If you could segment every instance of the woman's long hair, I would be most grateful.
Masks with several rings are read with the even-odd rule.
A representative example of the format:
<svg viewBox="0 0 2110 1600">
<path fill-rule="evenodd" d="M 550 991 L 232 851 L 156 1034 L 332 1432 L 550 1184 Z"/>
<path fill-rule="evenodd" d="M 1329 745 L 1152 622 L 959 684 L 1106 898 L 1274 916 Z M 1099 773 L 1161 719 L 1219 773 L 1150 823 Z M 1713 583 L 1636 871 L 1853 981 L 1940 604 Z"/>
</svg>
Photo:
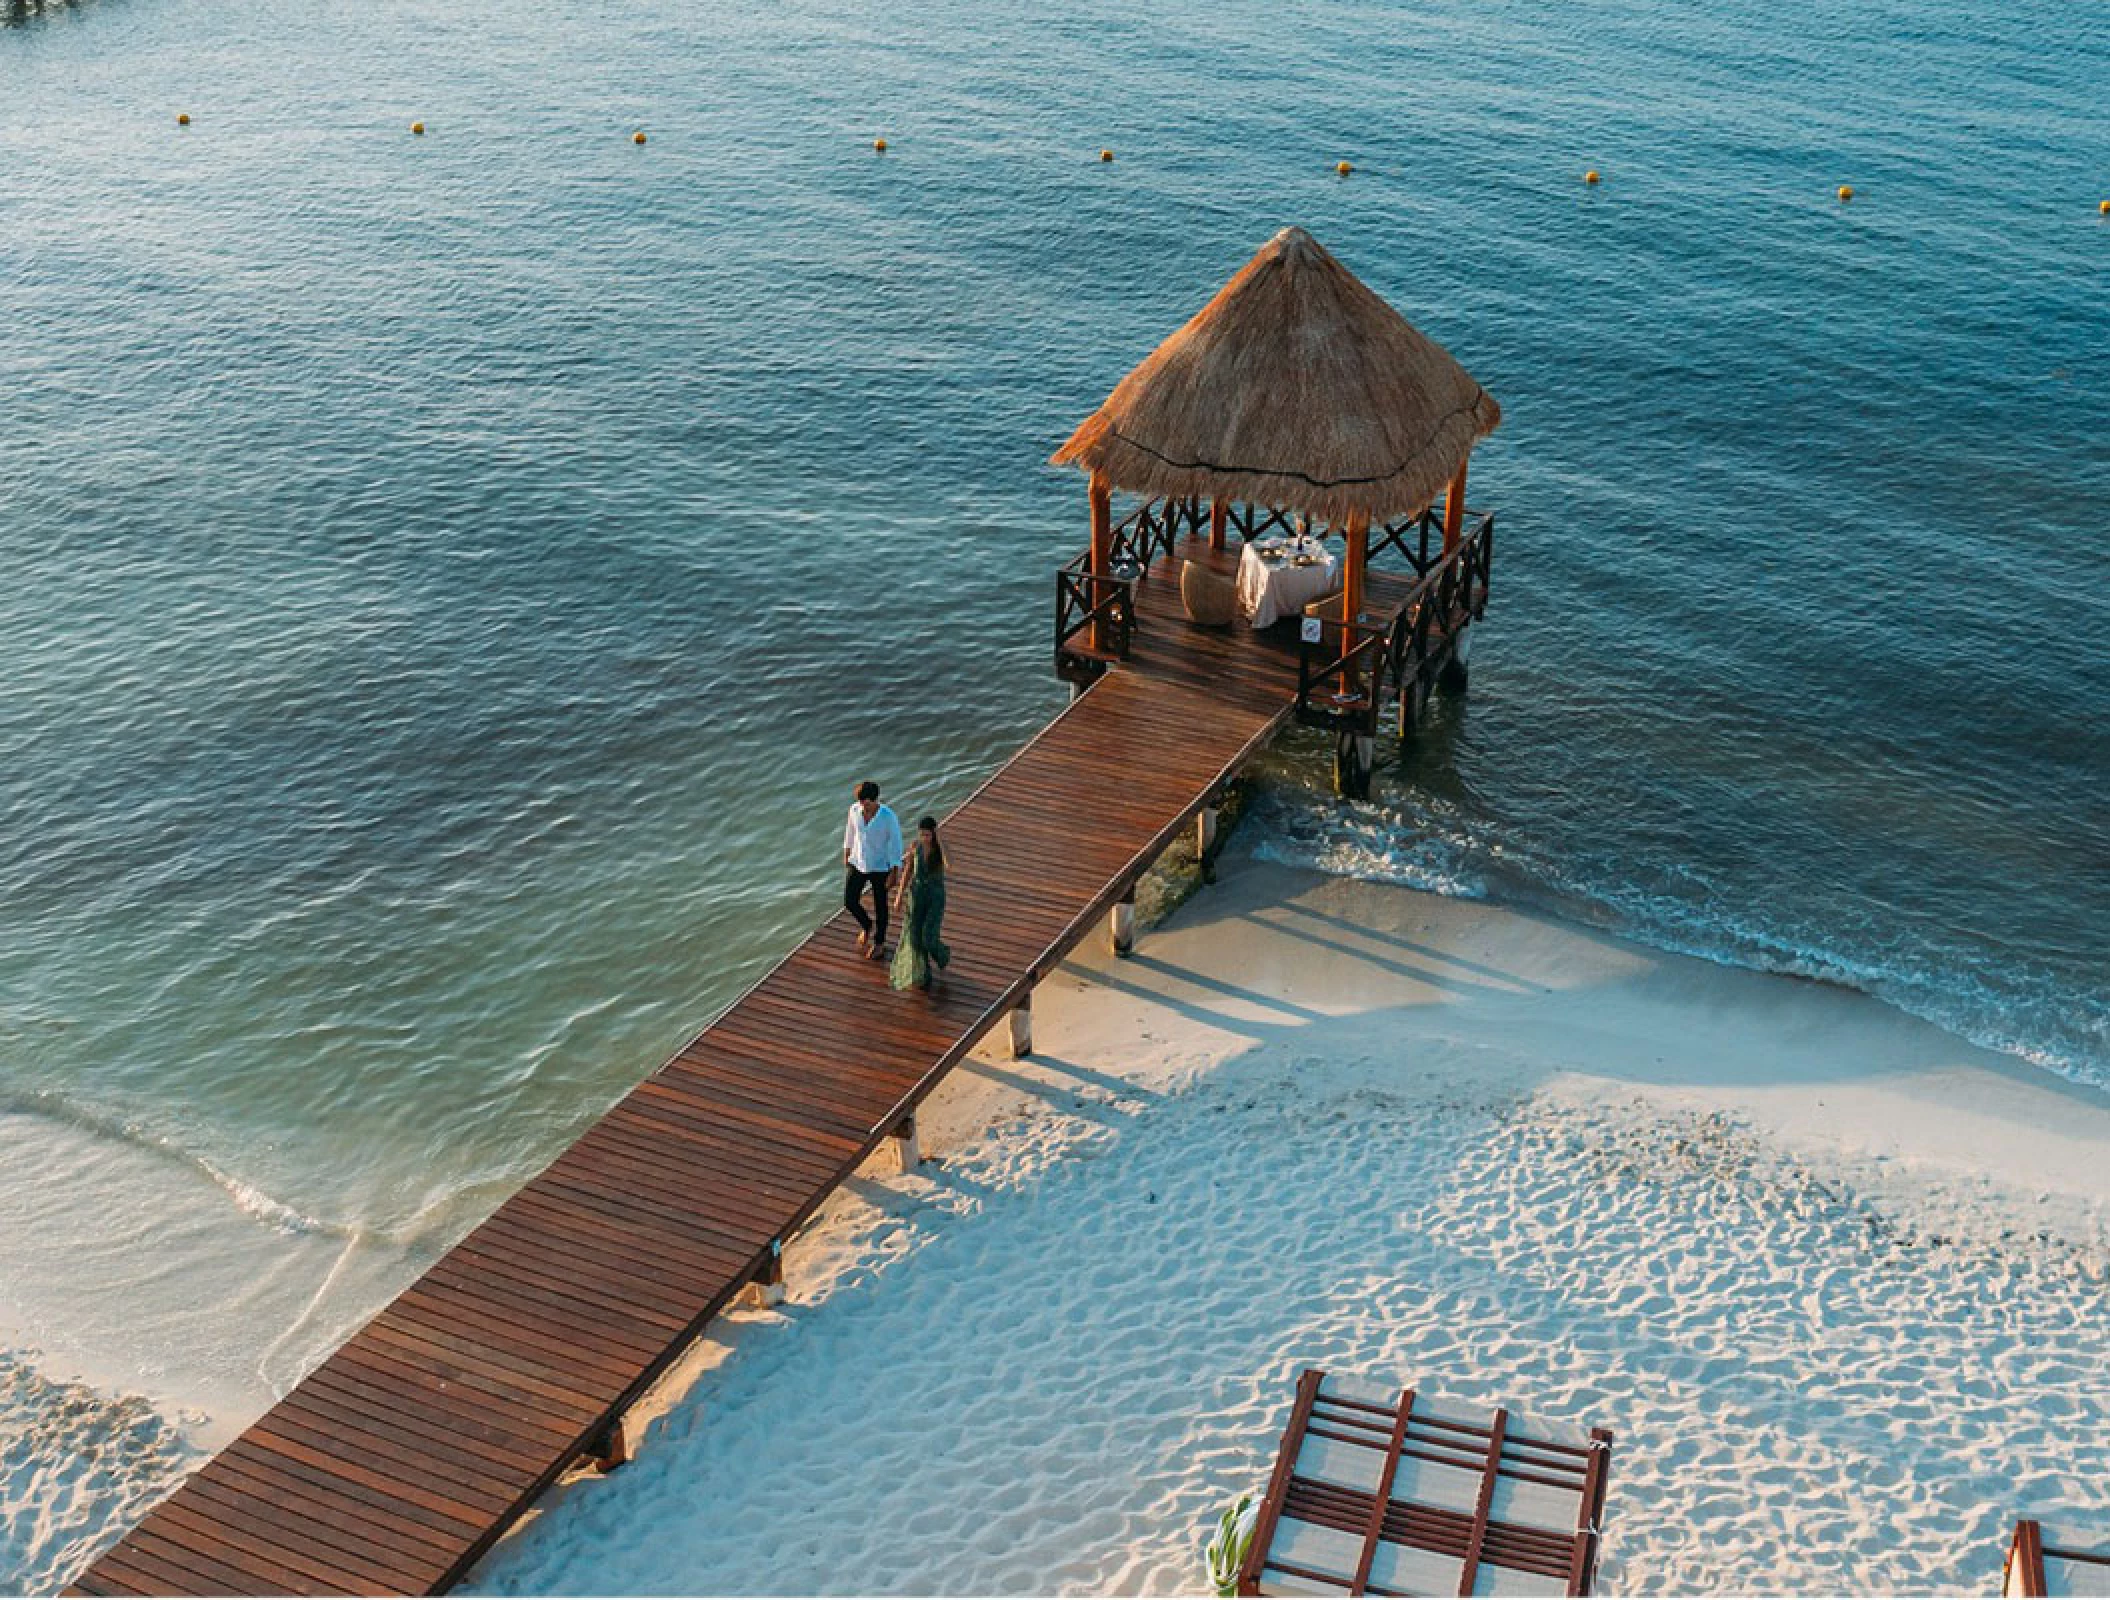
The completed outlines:
<svg viewBox="0 0 2110 1600">
<path fill-rule="evenodd" d="M 946 866 L 944 850 L 938 836 L 936 818 L 925 815 L 917 824 L 919 831 L 929 834 L 929 851 L 926 862 L 928 869 L 941 875 L 945 870 Z"/>
</svg>

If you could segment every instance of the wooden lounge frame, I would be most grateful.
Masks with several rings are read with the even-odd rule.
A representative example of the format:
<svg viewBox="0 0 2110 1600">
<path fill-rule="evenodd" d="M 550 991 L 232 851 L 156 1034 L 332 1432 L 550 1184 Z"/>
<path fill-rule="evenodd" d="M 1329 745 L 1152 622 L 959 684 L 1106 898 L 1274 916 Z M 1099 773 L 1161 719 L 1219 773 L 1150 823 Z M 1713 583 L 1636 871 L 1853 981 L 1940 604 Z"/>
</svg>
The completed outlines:
<svg viewBox="0 0 2110 1600">
<path fill-rule="evenodd" d="M 1588 1595 L 1594 1582 L 1612 1436 L 1601 1428 L 1573 1440 L 1525 1430 L 1506 1408 L 1487 1412 L 1406 1390 L 1386 1392 L 1310 1368 L 1300 1374 L 1287 1428 L 1239 1576 L 1240 1595 Z"/>
<path fill-rule="evenodd" d="M 2041 1523 L 2033 1519 L 2020 1519 L 2015 1526 L 2004 1566 L 2002 1594 L 2005 1600 L 2023 1597 L 2110 1595 L 2110 1549 L 2084 1550 L 2065 1543 L 2047 1542 Z"/>
</svg>

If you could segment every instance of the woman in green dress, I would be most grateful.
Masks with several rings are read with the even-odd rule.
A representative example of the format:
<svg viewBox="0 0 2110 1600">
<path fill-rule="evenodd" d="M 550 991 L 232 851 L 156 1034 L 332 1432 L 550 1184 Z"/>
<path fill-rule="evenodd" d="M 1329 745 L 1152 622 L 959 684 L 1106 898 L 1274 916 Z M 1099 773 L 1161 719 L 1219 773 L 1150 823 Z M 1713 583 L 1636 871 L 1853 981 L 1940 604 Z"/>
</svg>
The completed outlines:
<svg viewBox="0 0 2110 1600">
<path fill-rule="evenodd" d="M 942 940 L 942 924 L 946 902 L 946 854 L 938 839 L 936 819 L 925 815 L 917 824 L 917 836 L 896 886 L 896 910 L 901 913 L 903 933 L 890 971 L 893 988 L 931 990 L 938 972 L 950 965 L 951 952 Z"/>
</svg>

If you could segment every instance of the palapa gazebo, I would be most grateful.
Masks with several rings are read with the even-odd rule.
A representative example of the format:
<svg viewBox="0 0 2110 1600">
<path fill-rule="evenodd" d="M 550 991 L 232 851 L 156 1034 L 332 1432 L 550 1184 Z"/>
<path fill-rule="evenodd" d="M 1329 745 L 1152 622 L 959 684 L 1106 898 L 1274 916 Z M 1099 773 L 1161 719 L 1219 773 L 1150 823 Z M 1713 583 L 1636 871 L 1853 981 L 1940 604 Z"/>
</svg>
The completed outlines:
<svg viewBox="0 0 2110 1600">
<path fill-rule="evenodd" d="M 1297 521 L 1339 533 L 1345 543 L 1338 600 L 1310 610 L 1302 637 L 1313 646 L 1339 644 L 1334 706 L 1373 716 L 1385 654 L 1378 642 L 1412 606 L 1402 586 L 1372 595 L 1371 558 L 1385 548 L 1404 553 L 1420 586 L 1432 583 L 1463 553 L 1467 462 L 1472 449 L 1501 419 L 1497 401 L 1441 346 L 1424 335 L 1300 227 L 1278 232 L 1196 315 L 1139 364 L 1051 458 L 1090 473 L 1091 549 L 1066 569 L 1068 601 L 1058 592 L 1058 668 L 1071 644 L 1071 677 L 1088 676 L 1125 652 L 1126 587 L 1158 552 L 1171 555 L 1182 525 L 1197 538 L 1206 513 L 1210 548 L 1222 551 L 1228 525 L 1248 536 Z M 1464 596 L 1469 615 L 1436 618 L 1437 641 L 1449 640 L 1484 604 L 1485 550 L 1477 552 L 1480 591 Z M 1146 498 L 1144 508 L 1117 525 L 1111 504 L 1116 489 Z M 1333 721 L 1305 687 L 1298 698 L 1306 720 Z"/>
</svg>

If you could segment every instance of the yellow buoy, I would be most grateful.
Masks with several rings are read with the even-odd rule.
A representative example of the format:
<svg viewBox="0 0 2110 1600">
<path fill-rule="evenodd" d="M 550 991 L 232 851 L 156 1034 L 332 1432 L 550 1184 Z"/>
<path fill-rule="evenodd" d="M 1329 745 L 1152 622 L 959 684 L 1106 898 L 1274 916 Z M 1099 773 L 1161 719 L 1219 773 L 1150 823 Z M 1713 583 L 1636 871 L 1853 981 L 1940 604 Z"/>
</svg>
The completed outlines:
<svg viewBox="0 0 2110 1600">
<path fill-rule="evenodd" d="M 191 119 L 188 113 L 179 113 L 176 120 L 180 126 L 186 126 L 190 125 Z M 2105 207 L 2110 210 L 2110 205 Z"/>
<path fill-rule="evenodd" d="M 1111 163 L 1114 159 L 1114 152 L 1110 149 L 1102 148 L 1099 153 L 1099 160 L 1103 163 Z"/>
<path fill-rule="evenodd" d="M 1582 177 L 1586 185 L 1597 185 L 1600 181 L 1600 172 L 1596 169 L 1588 169 Z"/>
<path fill-rule="evenodd" d="M 884 137 L 874 138 L 873 145 L 873 149 L 879 153 L 884 153 L 888 148 L 888 142 Z"/>
<path fill-rule="evenodd" d="M 1841 203 L 1852 201 L 1855 191 L 1851 185 L 1841 184 L 1837 190 L 1837 198 Z"/>
<path fill-rule="evenodd" d="M 1352 163 L 1344 160 L 1338 162 L 1335 169 L 1338 175 L 1344 177 L 1349 175 L 1355 170 Z"/>
<path fill-rule="evenodd" d="M 2099 215 L 2110 216 L 2110 199 L 2106 199 L 2099 202 Z"/>
<path fill-rule="evenodd" d="M 425 130 L 425 125 L 420 121 L 414 121 L 410 126 L 410 130 L 413 135 L 423 136 Z"/>
<path fill-rule="evenodd" d="M 641 130 L 634 133 L 633 138 L 633 142 L 638 145 L 644 145 L 647 141 L 647 135 Z"/>
</svg>

